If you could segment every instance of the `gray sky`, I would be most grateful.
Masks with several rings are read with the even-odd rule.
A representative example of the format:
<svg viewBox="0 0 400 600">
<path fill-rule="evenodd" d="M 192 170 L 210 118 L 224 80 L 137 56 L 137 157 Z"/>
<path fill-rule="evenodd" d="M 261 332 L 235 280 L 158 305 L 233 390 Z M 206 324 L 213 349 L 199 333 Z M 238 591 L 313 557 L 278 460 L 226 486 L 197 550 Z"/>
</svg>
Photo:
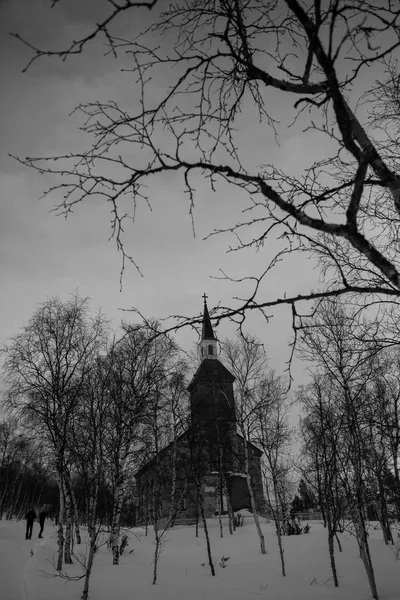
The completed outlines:
<svg viewBox="0 0 400 600">
<path fill-rule="evenodd" d="M 199 178 L 195 215 L 196 237 L 193 236 L 188 203 L 180 180 L 177 176 L 162 177 L 152 189 L 152 212 L 145 205 L 139 207 L 136 223 L 126 231 L 126 247 L 140 266 L 144 278 L 128 265 L 123 282 L 123 292 L 118 291 L 121 259 L 112 240 L 108 242 L 110 216 L 108 206 L 94 201 L 77 207 L 76 212 L 66 221 L 50 212 L 58 198 L 51 196 L 39 199 L 51 182 L 47 177 L 36 174 L 9 157 L 8 152 L 23 157 L 66 153 L 80 147 L 85 141 L 78 129 L 79 118 L 68 115 L 81 100 L 115 99 L 127 105 L 134 91 L 131 75 L 120 72 L 120 63 L 111 57 L 103 57 L 98 45 L 89 46 L 84 55 L 62 62 L 57 59 L 44 59 L 35 63 L 26 74 L 20 72 L 31 56 L 30 51 L 7 33 L 15 32 L 44 47 L 55 48 L 85 31 L 93 7 L 103 6 L 100 0 L 61 2 L 50 11 L 45 0 L 0 0 L 0 212 L 0 262 L 1 284 L 0 341 L 4 342 L 19 330 L 34 312 L 38 303 L 55 294 L 64 298 L 77 287 L 83 296 L 91 296 L 94 308 L 100 305 L 116 326 L 123 315 L 118 310 L 135 306 L 148 316 L 165 317 L 171 314 L 196 315 L 202 310 L 202 293 L 208 293 L 210 308 L 218 303 L 229 304 L 234 296 L 243 294 L 235 284 L 216 280 L 220 268 L 236 278 L 260 273 L 273 256 L 274 244 L 267 246 L 257 254 L 253 250 L 237 253 L 225 253 L 234 240 L 228 236 L 216 236 L 204 241 L 204 237 L 213 230 L 237 222 L 247 199 L 238 189 L 219 187 L 215 194 Z M 275 161 L 282 167 L 300 172 L 305 163 L 301 127 L 284 130 L 278 146 L 270 129 L 260 127 L 253 118 L 243 126 L 243 144 L 248 146 L 247 157 L 250 164 L 257 165 Z M 281 370 L 288 355 L 287 341 L 290 334 L 290 314 L 287 309 L 278 311 L 269 325 L 256 316 L 249 317 L 248 328 L 264 342 L 273 366 Z M 264 289 L 266 299 L 292 292 L 305 292 L 319 280 L 311 263 L 298 259 L 275 269 Z M 129 21 L 120 24 L 121 29 L 144 26 L 150 17 L 147 13 L 132 13 Z M 193 332 L 189 330 L 179 334 L 178 341 L 189 350 L 195 340 Z M 220 338 L 234 335 L 234 326 L 227 323 L 217 332 Z M 286 107 L 281 105 L 274 107 L 274 116 L 284 124 Z"/>
</svg>

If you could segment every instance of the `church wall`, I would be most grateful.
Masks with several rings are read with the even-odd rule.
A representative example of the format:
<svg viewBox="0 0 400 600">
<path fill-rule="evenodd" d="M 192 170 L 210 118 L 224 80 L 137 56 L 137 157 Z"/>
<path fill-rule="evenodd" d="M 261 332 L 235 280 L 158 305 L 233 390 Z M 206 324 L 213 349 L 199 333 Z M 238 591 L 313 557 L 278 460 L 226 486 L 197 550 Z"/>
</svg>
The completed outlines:
<svg viewBox="0 0 400 600">
<path fill-rule="evenodd" d="M 157 461 L 153 460 L 136 474 L 136 480 L 138 492 L 138 524 L 154 523 L 155 517 L 166 517 L 169 513 L 171 501 L 173 463 L 172 444 L 160 453 Z M 188 518 L 196 515 L 196 489 L 191 462 L 191 455 L 188 442 L 183 436 L 177 441 L 176 470 L 176 510 L 178 518 Z"/>
<path fill-rule="evenodd" d="M 218 512 L 218 502 L 219 476 L 215 469 L 215 464 L 211 464 L 203 452 L 199 456 L 196 452 L 197 444 L 193 444 L 191 453 L 188 441 L 183 435 L 177 442 L 177 489 L 176 493 L 177 509 L 176 519 L 196 519 L 196 505 L 197 493 L 193 466 L 200 478 L 206 518 Z M 158 461 L 153 460 L 136 475 L 139 504 L 137 518 L 138 524 L 153 523 L 156 514 L 165 518 L 169 513 L 172 484 L 172 445 L 159 454 Z M 235 510 L 246 507 L 250 509 L 250 500 L 245 476 L 243 444 L 243 440 L 239 435 L 237 445 L 243 451 L 236 458 L 237 469 L 234 471 L 241 474 L 232 477 L 229 484 L 230 494 Z M 249 457 L 253 491 L 255 498 L 257 512 L 263 513 L 265 509 L 261 473 L 259 451 L 252 452 L 254 447 L 250 445 Z"/>
</svg>

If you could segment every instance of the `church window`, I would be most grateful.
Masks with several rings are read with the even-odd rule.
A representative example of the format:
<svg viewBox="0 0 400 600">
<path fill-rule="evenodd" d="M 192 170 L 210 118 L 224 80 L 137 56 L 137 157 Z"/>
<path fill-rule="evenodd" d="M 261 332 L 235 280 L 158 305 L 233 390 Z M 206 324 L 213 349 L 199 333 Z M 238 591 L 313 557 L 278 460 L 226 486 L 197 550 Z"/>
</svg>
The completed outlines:
<svg viewBox="0 0 400 600">
<path fill-rule="evenodd" d="M 209 355 L 213 355 L 213 347 L 210 343 L 210 345 L 208 345 L 208 353 Z"/>
</svg>

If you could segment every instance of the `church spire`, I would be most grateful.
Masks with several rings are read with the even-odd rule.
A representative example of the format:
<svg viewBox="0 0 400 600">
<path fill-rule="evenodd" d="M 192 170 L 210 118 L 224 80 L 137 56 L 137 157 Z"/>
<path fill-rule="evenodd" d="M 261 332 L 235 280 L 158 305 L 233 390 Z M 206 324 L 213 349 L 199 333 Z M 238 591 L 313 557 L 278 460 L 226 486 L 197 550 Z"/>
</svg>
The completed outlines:
<svg viewBox="0 0 400 600">
<path fill-rule="evenodd" d="M 217 340 L 214 334 L 212 327 L 208 309 L 207 304 L 207 297 L 205 293 L 203 296 L 204 302 L 203 319 L 202 330 L 202 334 L 199 347 L 201 359 L 213 359 L 217 358 L 218 347 L 217 346 Z"/>
<path fill-rule="evenodd" d="M 216 339 L 214 335 L 208 310 L 207 303 L 207 298 L 206 294 L 203 295 L 204 303 L 203 319 L 202 334 L 202 339 L 212 339 L 212 340 Z"/>
</svg>

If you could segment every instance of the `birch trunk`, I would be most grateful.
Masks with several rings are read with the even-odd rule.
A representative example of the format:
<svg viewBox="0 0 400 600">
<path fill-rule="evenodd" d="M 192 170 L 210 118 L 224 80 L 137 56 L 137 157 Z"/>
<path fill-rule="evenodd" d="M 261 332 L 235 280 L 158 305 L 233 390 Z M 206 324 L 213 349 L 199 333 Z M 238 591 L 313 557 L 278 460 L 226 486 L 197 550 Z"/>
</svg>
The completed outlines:
<svg viewBox="0 0 400 600">
<path fill-rule="evenodd" d="M 169 526 L 173 528 L 176 515 L 176 486 L 177 476 L 176 461 L 177 451 L 176 436 L 176 432 L 174 432 L 173 450 L 172 459 L 172 478 L 171 485 L 170 506 L 168 514 L 168 518 Z"/>
<path fill-rule="evenodd" d="M 57 563 L 56 570 L 61 571 L 63 563 L 64 537 L 64 531 L 63 527 L 65 516 L 65 512 L 64 491 L 62 481 L 62 475 L 60 474 L 58 475 L 59 495 L 59 503 L 60 505 L 58 518 L 57 529 L 58 548 Z"/>
<path fill-rule="evenodd" d="M 84 586 L 81 598 L 83 600 L 88 600 L 88 597 L 90 581 L 94 559 L 97 549 L 96 519 L 96 515 L 98 492 L 98 487 L 96 484 L 94 492 L 94 496 L 89 500 L 91 504 L 91 510 L 88 522 L 88 529 L 90 541 L 89 552 L 86 565 L 86 570 L 85 577 Z"/>
<path fill-rule="evenodd" d="M 145 535 L 147 538 L 148 533 L 149 519 L 149 497 L 148 484 L 146 481 L 146 515 L 145 520 L 146 518 L 145 527 Z"/>
<path fill-rule="evenodd" d="M 210 567 L 211 575 L 215 577 L 215 570 L 212 558 L 210 540 L 209 535 L 208 528 L 204 512 L 203 500 L 201 492 L 199 492 L 199 502 L 200 512 L 204 530 L 206 541 L 208 561 Z"/>
<path fill-rule="evenodd" d="M 399 463 L 399 459 L 397 451 L 397 443 L 396 446 L 396 451 L 393 452 L 393 465 L 397 491 L 395 494 L 394 505 L 395 503 L 397 521 L 400 521 L 400 478 Z"/>
<path fill-rule="evenodd" d="M 335 534 L 335 538 L 337 542 L 339 550 L 339 552 L 342 552 L 342 547 L 338 536 L 336 532 Z"/>
<path fill-rule="evenodd" d="M 379 499 L 380 497 L 378 508 L 379 520 L 381 527 L 385 545 L 392 543 L 393 545 L 393 538 L 390 526 L 390 522 L 387 509 L 387 505 L 385 499 L 383 486 L 380 481 L 379 488 Z"/>
<path fill-rule="evenodd" d="M 334 542 L 335 532 L 329 519 L 328 522 L 328 545 L 330 561 L 331 568 L 334 584 L 335 587 L 339 587 L 334 551 Z"/>
<path fill-rule="evenodd" d="M 367 538 L 368 534 L 366 530 L 365 524 L 361 509 L 362 508 L 358 507 L 354 522 L 356 533 L 356 538 L 359 546 L 360 556 L 364 565 L 370 587 L 372 596 L 375 600 L 379 599 L 374 573 L 372 562 L 370 554 L 368 540 Z"/>
<path fill-rule="evenodd" d="M 200 499 L 198 489 L 196 492 L 196 515 L 195 534 L 196 538 L 200 537 L 199 536 L 199 521 L 200 509 L 199 502 L 200 504 Z"/>
<path fill-rule="evenodd" d="M 219 484 L 217 490 L 217 503 L 218 517 L 219 523 L 220 537 L 223 538 L 223 533 L 222 512 L 222 501 L 221 496 L 223 491 L 222 488 L 221 474 L 220 473 L 219 480 Z"/>
<path fill-rule="evenodd" d="M 110 542 L 111 540 L 111 548 L 113 556 L 113 565 L 119 565 L 119 546 L 120 524 L 120 520 L 123 503 L 124 495 L 124 490 L 123 483 L 118 483 L 115 490 L 114 495 L 114 505 L 113 516 L 112 520 Z"/>
<path fill-rule="evenodd" d="M 224 488 L 224 492 L 226 496 L 227 502 L 228 517 L 228 521 L 229 531 L 230 535 L 233 535 L 235 528 L 232 505 L 229 493 L 228 485 L 226 476 L 224 474 L 223 484 Z"/>
<path fill-rule="evenodd" d="M 63 484 L 65 500 L 65 514 L 66 518 L 65 539 L 64 556 L 64 560 L 65 564 L 72 564 L 72 545 L 73 541 L 72 536 L 72 504 L 70 490 L 68 485 L 65 479 L 63 479 Z"/>
<path fill-rule="evenodd" d="M 260 542 L 261 553 L 266 554 L 265 540 L 260 524 L 258 516 L 256 509 L 254 494 L 252 486 L 251 478 L 249 466 L 249 456 L 248 443 L 246 438 L 243 434 L 244 442 L 245 466 L 246 479 L 249 491 L 251 505 L 254 519 L 256 527 Z"/>
<path fill-rule="evenodd" d="M 75 527 L 75 532 L 76 542 L 79 546 L 81 543 L 81 539 L 79 521 L 79 517 L 76 499 L 75 495 L 69 478 L 68 480 L 68 485 L 70 492 L 71 502 L 72 508 L 73 520 Z"/>
<path fill-rule="evenodd" d="M 282 541 L 282 535 L 281 522 L 279 510 L 279 500 L 277 490 L 277 485 L 275 480 L 273 483 L 274 491 L 275 506 L 278 508 L 273 509 L 273 518 L 274 518 L 279 551 L 281 564 L 281 568 L 282 576 L 286 577 L 286 567 L 284 557 L 284 551 Z"/>
<path fill-rule="evenodd" d="M 155 547 L 153 565 L 153 577 L 152 584 L 155 585 L 157 581 L 158 569 L 158 562 L 161 551 L 161 537 L 159 534 L 159 522 L 156 518 L 154 525 L 155 543 Z"/>
</svg>

